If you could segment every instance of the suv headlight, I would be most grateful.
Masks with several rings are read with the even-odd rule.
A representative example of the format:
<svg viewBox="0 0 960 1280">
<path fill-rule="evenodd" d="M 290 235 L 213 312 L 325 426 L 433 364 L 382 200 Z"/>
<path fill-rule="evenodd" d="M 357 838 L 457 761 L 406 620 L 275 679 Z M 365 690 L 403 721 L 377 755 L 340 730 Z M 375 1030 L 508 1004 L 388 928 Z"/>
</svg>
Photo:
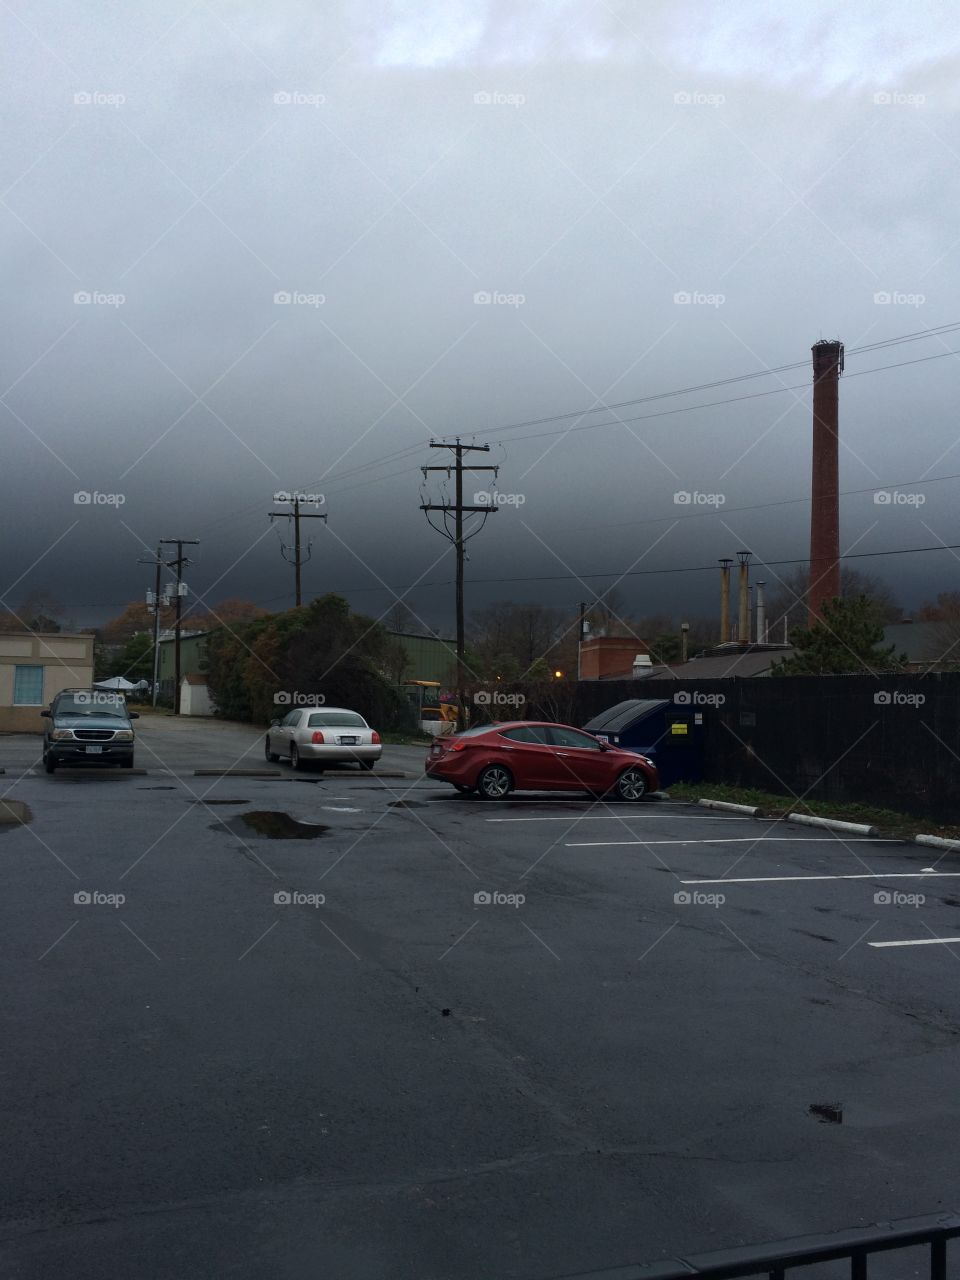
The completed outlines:
<svg viewBox="0 0 960 1280">
<path fill-rule="evenodd" d="M 74 739 L 74 731 L 67 729 L 56 729 L 52 731 L 51 736 L 52 740 Z"/>
<path fill-rule="evenodd" d="M 115 732 L 114 737 L 114 741 L 132 741 L 134 738 L 134 732 L 131 730 L 120 730 Z"/>
</svg>

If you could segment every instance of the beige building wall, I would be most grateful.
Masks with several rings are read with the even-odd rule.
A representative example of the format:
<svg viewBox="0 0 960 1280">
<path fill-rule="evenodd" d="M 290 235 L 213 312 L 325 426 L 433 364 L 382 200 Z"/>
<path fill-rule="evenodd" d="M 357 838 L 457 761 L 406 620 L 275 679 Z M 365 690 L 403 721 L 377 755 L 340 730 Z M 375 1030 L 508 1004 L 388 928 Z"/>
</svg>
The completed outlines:
<svg viewBox="0 0 960 1280">
<path fill-rule="evenodd" d="M 0 732 L 42 732 L 44 722 L 39 712 L 49 705 L 53 697 L 64 688 L 90 688 L 93 683 L 93 635 L 73 634 L 2 633 L 0 637 Z M 17 666 L 42 666 L 42 687 L 37 705 L 14 705 L 15 671 Z"/>
</svg>

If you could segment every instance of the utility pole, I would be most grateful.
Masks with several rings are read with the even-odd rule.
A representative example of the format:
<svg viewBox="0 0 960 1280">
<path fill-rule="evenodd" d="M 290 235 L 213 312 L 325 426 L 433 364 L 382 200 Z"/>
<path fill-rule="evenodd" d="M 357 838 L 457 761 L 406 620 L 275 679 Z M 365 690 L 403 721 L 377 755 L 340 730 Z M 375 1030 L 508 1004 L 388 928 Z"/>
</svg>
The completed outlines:
<svg viewBox="0 0 960 1280">
<path fill-rule="evenodd" d="M 154 560 L 142 558 L 137 563 L 154 564 L 156 568 L 156 574 L 155 587 L 153 592 L 152 609 L 154 616 L 153 665 L 153 675 L 151 702 L 154 709 L 157 704 L 159 664 L 159 644 L 161 605 L 160 597 L 161 593 L 161 572 L 164 564 L 161 553 L 161 547 L 159 546 Z M 147 597 L 148 609 L 151 604 L 151 594 L 148 590 Z"/>
<path fill-rule="evenodd" d="M 160 539 L 161 545 L 177 545 L 177 554 L 176 559 L 166 562 L 168 568 L 176 568 L 176 606 L 175 629 L 175 666 L 174 689 L 174 715 L 180 715 L 181 648 L 181 631 L 183 590 L 182 575 L 183 565 L 191 563 L 183 554 L 183 545 L 199 545 L 199 540 L 169 539 Z"/>
<path fill-rule="evenodd" d="M 421 468 L 425 479 L 429 472 L 453 472 L 455 479 L 455 500 L 453 504 L 447 503 L 438 504 L 422 503 L 420 508 L 426 512 L 443 511 L 443 527 L 434 525 L 427 514 L 428 524 L 454 543 L 456 551 L 456 615 L 457 637 L 457 692 L 459 728 L 466 728 L 466 712 L 464 692 L 464 666 L 465 644 L 464 615 L 464 582 L 465 542 L 480 532 L 485 521 L 465 539 L 463 517 L 465 513 L 483 512 L 485 516 L 497 512 L 491 494 L 489 503 L 481 505 L 465 505 L 463 501 L 463 471 L 498 473 L 498 466 L 463 466 L 464 453 L 477 452 L 489 453 L 490 446 L 463 445 L 458 436 L 455 443 L 431 442 L 430 449 L 447 449 L 454 452 L 455 462 L 453 466 L 428 466 Z M 452 512 L 454 517 L 454 528 L 451 534 L 447 514 Z"/>
<path fill-rule="evenodd" d="M 289 501 L 292 507 L 292 516 L 294 523 L 294 555 L 291 561 L 286 554 L 287 549 L 281 541 L 281 553 L 284 559 L 295 566 L 295 606 L 300 607 L 302 602 L 301 579 L 301 566 L 311 558 L 312 540 L 308 542 L 306 558 L 301 556 L 300 519 L 317 518 L 327 522 L 327 514 L 301 511 L 301 504 L 305 499 L 305 495 L 293 493 L 288 500 L 275 494 L 276 501 Z M 291 512 L 269 512 L 271 524 L 275 518 L 291 518 Z"/>
<path fill-rule="evenodd" d="M 749 591 L 749 567 L 751 554 L 750 550 L 737 550 L 737 556 L 739 567 L 738 624 L 738 642 L 743 645 L 749 644 L 750 640 Z"/>
<path fill-rule="evenodd" d="M 577 680 L 580 681 L 582 677 L 582 646 L 586 635 L 589 631 L 589 624 L 587 620 L 588 603 L 584 602 L 580 602 L 579 607 L 579 619 L 577 653 Z"/>
</svg>

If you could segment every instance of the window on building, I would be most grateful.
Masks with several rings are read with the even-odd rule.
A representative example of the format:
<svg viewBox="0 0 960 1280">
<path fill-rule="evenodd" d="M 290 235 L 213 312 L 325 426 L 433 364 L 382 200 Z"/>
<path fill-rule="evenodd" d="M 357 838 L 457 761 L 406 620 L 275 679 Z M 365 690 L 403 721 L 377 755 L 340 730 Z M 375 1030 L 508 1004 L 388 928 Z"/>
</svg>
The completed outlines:
<svg viewBox="0 0 960 1280">
<path fill-rule="evenodd" d="M 43 667 L 39 665 L 16 665 L 14 672 L 13 704 L 20 706 L 36 706 L 43 705 Z"/>
</svg>

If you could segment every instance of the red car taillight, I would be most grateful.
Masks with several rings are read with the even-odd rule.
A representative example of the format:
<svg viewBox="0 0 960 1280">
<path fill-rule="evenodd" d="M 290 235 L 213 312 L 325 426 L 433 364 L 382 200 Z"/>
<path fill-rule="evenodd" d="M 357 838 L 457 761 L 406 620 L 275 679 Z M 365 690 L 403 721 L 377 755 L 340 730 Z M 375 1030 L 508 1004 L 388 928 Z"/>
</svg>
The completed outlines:
<svg viewBox="0 0 960 1280">
<path fill-rule="evenodd" d="M 446 744 L 449 750 L 458 751 L 465 749 L 469 743 L 456 739 L 452 739 Z"/>
<path fill-rule="evenodd" d="M 372 731 L 372 744 L 376 745 L 380 744 L 381 741 L 379 733 L 376 731 Z"/>
<path fill-rule="evenodd" d="M 324 736 L 322 731 L 317 730 L 312 733 L 311 742 L 314 744 L 324 744 Z"/>
</svg>

